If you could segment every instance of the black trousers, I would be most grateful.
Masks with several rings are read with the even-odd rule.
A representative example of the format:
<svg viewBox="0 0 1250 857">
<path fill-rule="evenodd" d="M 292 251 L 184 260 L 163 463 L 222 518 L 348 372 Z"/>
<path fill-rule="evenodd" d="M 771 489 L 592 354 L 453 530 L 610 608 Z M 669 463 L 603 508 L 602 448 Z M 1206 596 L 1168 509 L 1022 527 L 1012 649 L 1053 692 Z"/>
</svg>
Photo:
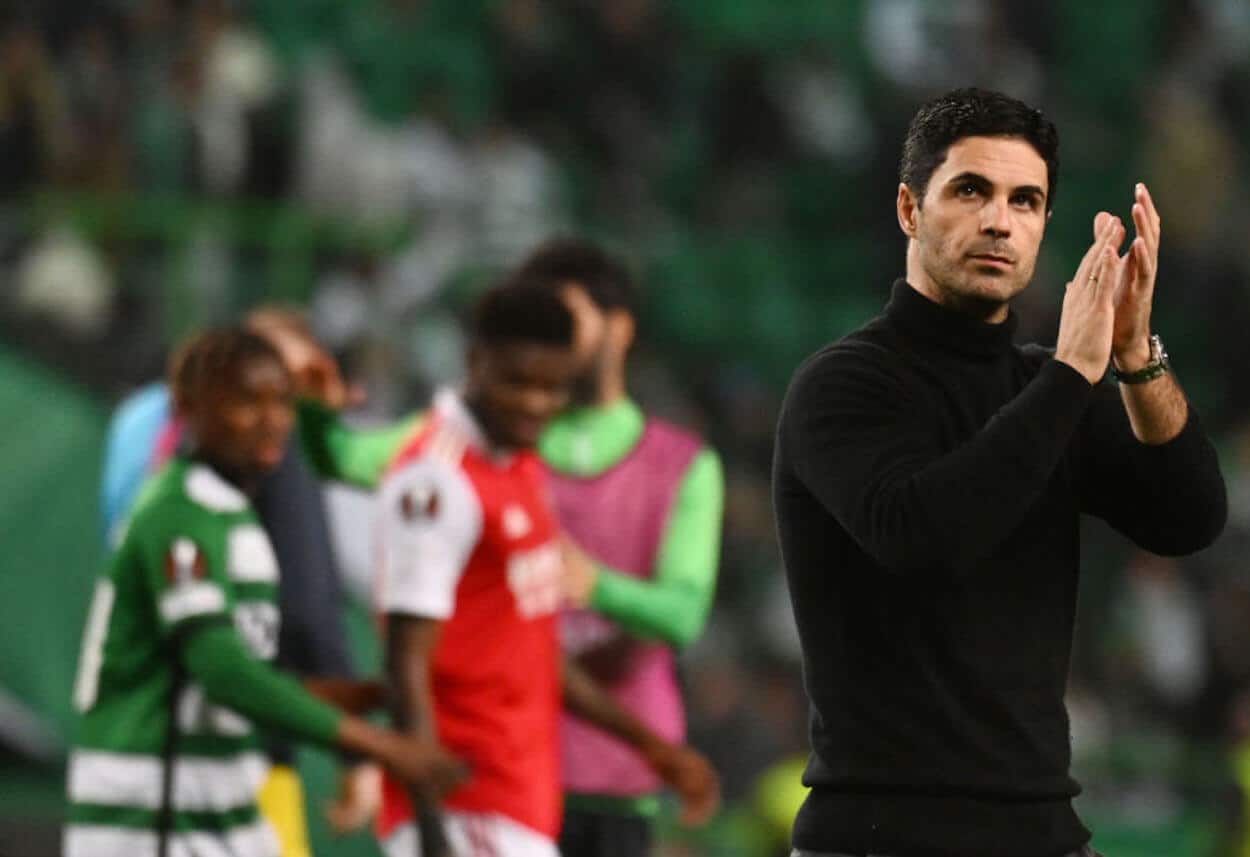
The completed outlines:
<svg viewBox="0 0 1250 857">
<path fill-rule="evenodd" d="M 564 814 L 559 846 L 562 857 L 650 857 L 652 844 L 652 821 L 645 817 L 589 812 L 567 809 Z"/>
<path fill-rule="evenodd" d="M 879 855 L 875 854 L 863 855 L 856 855 L 833 852 L 818 852 L 799 849 L 794 849 L 791 853 L 791 857 L 889 857 L 889 855 Z M 1083 848 L 1064 856 L 1067 857 L 1101 857 L 1101 855 L 1088 845 Z"/>
</svg>

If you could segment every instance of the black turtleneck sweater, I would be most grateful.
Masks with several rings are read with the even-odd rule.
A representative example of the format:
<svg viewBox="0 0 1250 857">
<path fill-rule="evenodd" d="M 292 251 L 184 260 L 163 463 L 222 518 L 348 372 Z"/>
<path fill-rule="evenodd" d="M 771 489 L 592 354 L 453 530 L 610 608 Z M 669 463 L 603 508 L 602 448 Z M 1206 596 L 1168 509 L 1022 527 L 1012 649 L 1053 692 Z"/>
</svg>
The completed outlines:
<svg viewBox="0 0 1250 857">
<path fill-rule="evenodd" d="M 1215 540 L 1226 517 L 1224 488 L 1215 453 L 1192 411 L 1182 433 L 1164 445 L 1148 446 L 1136 441 L 1114 384 L 1094 386 L 1042 348 L 1014 346 L 1015 317 L 991 326 L 938 306 L 900 280 L 883 315 L 808 359 L 795 373 L 780 416 L 774 462 L 774 501 L 781 548 L 802 645 L 806 686 L 811 700 L 811 756 L 803 781 L 813 788 L 794 825 L 794 845 L 804 849 L 919 857 L 1056 857 L 1080 847 L 1090 837 L 1070 805 L 1079 788 L 1069 775 L 1069 728 L 1064 703 L 1077 592 L 1080 513 L 1097 515 L 1147 550 L 1172 555 L 1195 551 Z"/>
</svg>

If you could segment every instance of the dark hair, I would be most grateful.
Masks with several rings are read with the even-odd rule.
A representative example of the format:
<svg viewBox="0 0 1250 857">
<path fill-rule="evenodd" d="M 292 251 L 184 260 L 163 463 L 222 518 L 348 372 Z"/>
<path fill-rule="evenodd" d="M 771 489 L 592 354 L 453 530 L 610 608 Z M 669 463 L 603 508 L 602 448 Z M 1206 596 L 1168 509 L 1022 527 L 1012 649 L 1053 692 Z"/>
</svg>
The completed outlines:
<svg viewBox="0 0 1250 857">
<path fill-rule="evenodd" d="M 945 159 L 951 145 L 963 138 L 977 136 L 1022 138 L 1034 148 L 1046 163 L 1048 180 L 1046 211 L 1052 210 L 1057 190 L 1058 174 L 1058 133 L 1053 123 L 1039 110 L 1001 93 L 974 88 L 964 88 L 949 92 L 924 104 L 913 117 L 904 141 L 900 167 L 900 181 L 906 184 L 918 200 L 922 200 L 932 175 Z"/>
<path fill-rule="evenodd" d="M 517 343 L 570 347 L 573 343 L 574 327 L 573 317 L 556 290 L 550 288 L 542 281 L 520 277 L 514 274 L 490 289 L 479 300 L 473 312 L 472 337 L 476 343 L 487 346 Z"/>
<path fill-rule="evenodd" d="M 546 241 L 528 255 L 517 270 L 518 276 L 544 282 L 550 287 L 558 288 L 572 281 L 584 289 L 591 301 L 601 310 L 624 310 L 632 316 L 637 314 L 638 296 L 628 269 L 620 260 L 595 243 L 581 238 L 563 236 Z"/>
<path fill-rule="evenodd" d="M 236 383 L 244 367 L 258 359 L 270 359 L 285 367 L 279 354 L 269 341 L 252 331 L 240 326 L 229 326 L 209 329 L 194 335 L 182 343 L 171 358 L 168 371 L 168 381 L 176 408 L 180 410 L 193 406 L 207 395 L 216 385 Z"/>
</svg>

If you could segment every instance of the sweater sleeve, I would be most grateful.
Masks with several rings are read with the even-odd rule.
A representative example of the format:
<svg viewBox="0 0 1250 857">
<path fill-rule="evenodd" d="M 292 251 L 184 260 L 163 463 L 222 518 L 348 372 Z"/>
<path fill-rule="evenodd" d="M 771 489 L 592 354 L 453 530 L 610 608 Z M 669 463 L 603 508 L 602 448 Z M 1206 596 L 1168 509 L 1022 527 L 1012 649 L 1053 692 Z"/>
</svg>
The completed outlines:
<svg viewBox="0 0 1250 857">
<path fill-rule="evenodd" d="M 724 488 L 723 474 L 719 458 L 713 450 L 705 448 L 695 456 L 680 484 L 658 553 L 654 576 L 649 580 L 642 580 L 602 566 L 591 597 L 591 608 L 616 621 L 627 631 L 640 636 L 661 639 L 673 645 L 686 645 L 695 639 L 703 629 L 714 592 L 719 555 Z"/>
<path fill-rule="evenodd" d="M 1161 555 L 1181 556 L 1207 547 L 1218 537 L 1227 519 L 1226 491 L 1216 452 L 1191 405 L 1183 431 L 1168 442 L 1156 446 L 1142 443 L 1135 438 L 1124 406 L 1114 385 L 1102 384 L 1081 426 L 1079 475 L 1083 511 L 1098 516 L 1142 548 Z"/>
<path fill-rule="evenodd" d="M 1043 491 L 1078 426 L 1093 387 L 1073 368 L 1050 359 L 1034 378 L 976 434 L 953 450 L 943 450 L 935 428 L 918 419 L 918 407 L 905 384 L 871 350 L 845 346 L 832 349 L 811 361 L 799 372 L 784 405 L 779 440 L 796 477 L 872 559 L 888 570 L 903 571 L 937 567 L 958 570 L 990 554 L 1018 524 Z"/>
<path fill-rule="evenodd" d="M 305 400 L 298 404 L 301 443 L 309 462 L 321 478 L 347 483 L 368 490 L 376 488 L 388 464 L 420 420 L 420 415 L 415 415 L 391 425 L 375 429 L 355 429 L 345 425 L 335 412 L 316 402 Z"/>
<path fill-rule="evenodd" d="M 289 736 L 323 745 L 333 745 L 341 716 L 337 710 L 306 692 L 298 682 L 255 658 L 248 652 L 232 625 L 227 622 L 206 622 L 187 628 L 180 638 L 180 652 L 186 672 L 202 685 L 209 698 L 232 709 L 266 727 L 283 732 Z"/>
</svg>

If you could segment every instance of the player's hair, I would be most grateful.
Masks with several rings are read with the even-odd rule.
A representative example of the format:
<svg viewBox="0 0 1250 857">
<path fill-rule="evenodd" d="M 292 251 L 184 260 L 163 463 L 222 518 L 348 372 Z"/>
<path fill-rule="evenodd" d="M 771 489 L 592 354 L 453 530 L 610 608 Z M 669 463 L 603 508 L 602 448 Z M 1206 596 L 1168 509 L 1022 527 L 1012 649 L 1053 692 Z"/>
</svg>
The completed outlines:
<svg viewBox="0 0 1250 857">
<path fill-rule="evenodd" d="M 218 385 L 236 384 L 244 367 L 259 359 L 269 359 L 284 367 L 280 355 L 268 341 L 258 334 L 242 326 L 235 325 L 208 329 L 193 335 L 182 343 L 172 355 L 168 370 L 168 380 L 175 408 L 181 412 L 185 412 L 207 396 Z"/>
<path fill-rule="evenodd" d="M 479 300 L 474 310 L 472 322 L 472 338 L 475 343 L 489 347 L 512 343 L 538 344 L 562 347 L 572 347 L 574 327 L 573 317 L 557 292 L 538 280 L 523 278 L 514 274 L 488 290 Z"/>
<path fill-rule="evenodd" d="M 557 289 L 571 282 L 580 286 L 595 305 L 603 311 L 623 310 L 636 317 L 638 308 L 638 293 L 628 269 L 622 261 L 597 244 L 589 240 L 571 236 L 561 236 L 547 240 L 528 255 L 518 269 L 518 276 L 542 281 Z"/>
<path fill-rule="evenodd" d="M 924 104 L 913 117 L 904 140 L 898 175 L 919 201 L 923 200 L 931 176 L 945 160 L 950 146 L 964 138 L 976 136 L 1021 138 L 1030 144 L 1046 162 L 1048 181 L 1046 212 L 1052 211 L 1057 189 L 1059 140 L 1056 127 L 1041 111 L 1001 93 L 975 88 L 964 88 L 949 92 Z"/>
</svg>

